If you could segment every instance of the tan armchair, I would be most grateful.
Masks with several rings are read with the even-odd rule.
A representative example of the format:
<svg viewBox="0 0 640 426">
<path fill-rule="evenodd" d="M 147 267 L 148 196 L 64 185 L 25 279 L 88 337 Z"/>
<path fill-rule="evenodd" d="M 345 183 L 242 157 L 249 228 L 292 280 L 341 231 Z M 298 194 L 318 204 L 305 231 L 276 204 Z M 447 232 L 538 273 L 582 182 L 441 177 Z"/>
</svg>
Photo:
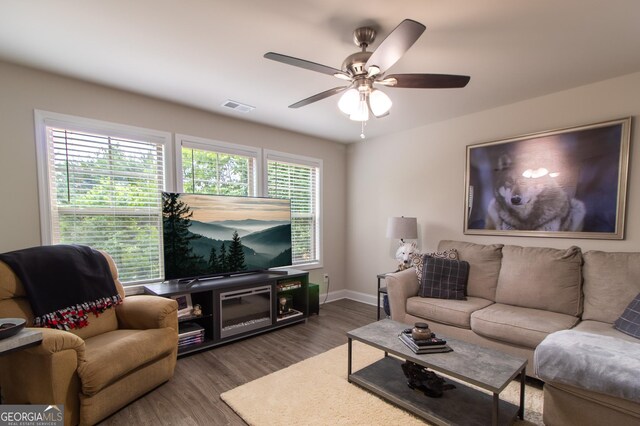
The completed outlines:
<svg viewBox="0 0 640 426">
<path fill-rule="evenodd" d="M 77 330 L 67 331 L 39 328 L 43 333 L 42 344 L 24 350 L 4 355 L 0 363 L 0 387 L 4 404 L 64 404 L 66 425 L 93 425 L 171 378 L 176 364 L 178 335 L 177 304 L 174 300 L 153 296 L 132 296 L 125 298 L 124 290 L 118 279 L 117 269 L 111 257 L 103 252 L 109 264 L 118 291 L 124 302 L 96 317 L 89 313 L 89 325 Z M 19 317 L 27 319 L 27 327 L 33 324 L 33 314 L 22 285 L 10 268 L 0 261 L 0 317 Z"/>
</svg>

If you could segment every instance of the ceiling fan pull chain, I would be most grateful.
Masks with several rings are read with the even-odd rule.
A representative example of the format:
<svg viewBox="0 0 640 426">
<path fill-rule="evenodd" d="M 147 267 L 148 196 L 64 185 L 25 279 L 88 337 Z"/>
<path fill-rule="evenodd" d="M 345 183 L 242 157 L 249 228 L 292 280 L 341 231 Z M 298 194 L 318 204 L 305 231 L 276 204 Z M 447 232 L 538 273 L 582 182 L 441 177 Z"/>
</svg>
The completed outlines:
<svg viewBox="0 0 640 426">
<path fill-rule="evenodd" d="M 366 122 L 367 121 L 361 121 L 361 133 L 360 135 L 361 139 L 365 139 L 364 129 Z"/>
</svg>

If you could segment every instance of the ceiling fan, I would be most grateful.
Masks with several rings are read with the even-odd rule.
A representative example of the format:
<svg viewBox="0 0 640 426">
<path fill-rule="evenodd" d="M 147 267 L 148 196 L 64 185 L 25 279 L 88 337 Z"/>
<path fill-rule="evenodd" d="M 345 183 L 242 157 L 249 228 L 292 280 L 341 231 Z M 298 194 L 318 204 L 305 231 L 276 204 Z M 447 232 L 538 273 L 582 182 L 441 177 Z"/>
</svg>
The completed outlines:
<svg viewBox="0 0 640 426">
<path fill-rule="evenodd" d="M 392 102 L 386 94 L 374 86 L 379 85 L 400 88 L 460 88 L 466 86 L 470 79 L 470 76 L 442 74 L 397 74 L 385 75 L 386 71 L 394 65 L 422 34 L 426 28 L 423 24 L 406 18 L 386 37 L 374 52 L 365 50 L 376 38 L 376 31 L 370 27 L 362 27 L 354 30 L 354 42 L 362 50 L 347 57 L 342 64 L 342 70 L 301 59 L 273 52 L 265 53 L 264 58 L 333 76 L 350 83 L 345 86 L 336 87 L 309 97 L 293 104 L 288 108 L 299 108 L 340 93 L 344 92 L 338 104 L 339 108 L 353 120 L 365 122 L 369 119 L 369 111 L 378 118 L 388 115 Z"/>
</svg>

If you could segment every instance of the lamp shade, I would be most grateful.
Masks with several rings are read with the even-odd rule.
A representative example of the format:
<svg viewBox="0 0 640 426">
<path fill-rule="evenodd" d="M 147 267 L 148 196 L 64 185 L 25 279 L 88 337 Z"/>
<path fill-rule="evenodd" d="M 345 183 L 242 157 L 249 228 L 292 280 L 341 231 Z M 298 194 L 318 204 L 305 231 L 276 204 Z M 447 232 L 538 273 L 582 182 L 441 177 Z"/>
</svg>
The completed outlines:
<svg viewBox="0 0 640 426">
<path fill-rule="evenodd" d="M 370 95 L 370 102 L 371 110 L 376 117 L 380 117 L 386 114 L 390 109 L 392 105 L 391 99 L 383 92 L 377 89 L 373 89 Z"/>
<path fill-rule="evenodd" d="M 402 239 L 417 239 L 417 218 L 413 217 L 391 217 L 388 219 L 387 230 L 387 238 Z"/>
<path fill-rule="evenodd" d="M 348 115 L 352 114 L 357 110 L 359 105 L 360 97 L 358 90 L 351 88 L 344 93 L 341 97 L 338 103 L 339 109 L 344 113 Z"/>
</svg>

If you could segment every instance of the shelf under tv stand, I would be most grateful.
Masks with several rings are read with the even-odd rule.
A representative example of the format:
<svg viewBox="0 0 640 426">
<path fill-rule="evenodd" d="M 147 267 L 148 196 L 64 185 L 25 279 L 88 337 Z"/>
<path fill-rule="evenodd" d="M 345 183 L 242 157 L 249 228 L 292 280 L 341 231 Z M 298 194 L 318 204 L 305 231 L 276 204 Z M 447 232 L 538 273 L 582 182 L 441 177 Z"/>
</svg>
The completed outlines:
<svg viewBox="0 0 640 426">
<path fill-rule="evenodd" d="M 145 294 L 171 298 L 182 295 L 189 295 L 191 306 L 200 305 L 202 312 L 200 316 L 189 314 L 179 318 L 179 325 L 184 326 L 189 322 L 203 329 L 204 338 L 202 342 L 180 347 L 177 352 L 179 356 L 192 353 L 296 323 L 305 322 L 309 315 L 308 292 L 309 279 L 308 272 L 292 269 L 284 269 L 275 271 L 265 271 L 222 277 L 212 277 L 186 285 L 176 281 L 144 286 Z M 280 306 L 280 298 L 284 299 L 284 305 Z"/>
</svg>

